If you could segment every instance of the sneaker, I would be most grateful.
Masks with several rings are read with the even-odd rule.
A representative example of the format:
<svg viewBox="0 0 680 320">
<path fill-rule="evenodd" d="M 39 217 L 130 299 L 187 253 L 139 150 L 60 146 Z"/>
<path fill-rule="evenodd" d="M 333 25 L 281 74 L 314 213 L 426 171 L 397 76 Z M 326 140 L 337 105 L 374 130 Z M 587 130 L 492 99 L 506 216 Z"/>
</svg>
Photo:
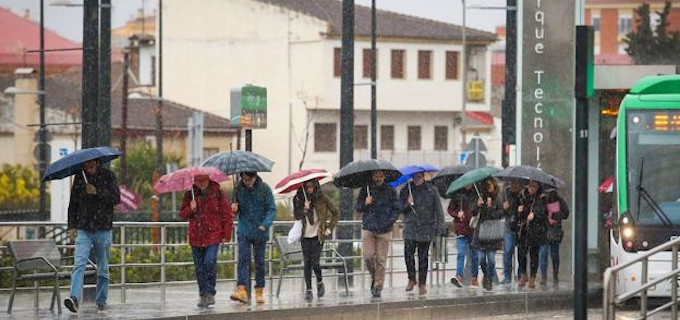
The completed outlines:
<svg viewBox="0 0 680 320">
<path fill-rule="evenodd" d="M 470 282 L 470 288 L 476 288 L 478 287 L 478 283 L 477 278 L 475 278 L 473 277 Z"/>
<path fill-rule="evenodd" d="M 452 278 L 451 279 L 451 283 L 457 287 L 460 288 L 462 288 L 463 284 L 462 277 L 460 276 L 456 276 Z"/>
<path fill-rule="evenodd" d="M 319 299 L 325 295 L 325 286 L 323 282 L 318 282 L 317 285 L 317 295 Z"/>
<path fill-rule="evenodd" d="M 306 290 L 305 296 L 305 300 L 309 302 L 311 302 L 313 299 L 313 293 L 311 289 L 307 289 L 309 290 Z"/>
<path fill-rule="evenodd" d="M 492 289 L 493 283 L 491 279 L 486 279 L 486 278 L 482 280 L 482 285 L 486 292 L 487 291 L 492 291 Z"/>
<path fill-rule="evenodd" d="M 419 295 L 423 295 L 427 294 L 427 290 L 425 285 L 419 285 Z"/>
<path fill-rule="evenodd" d="M 107 306 L 106 304 L 102 304 L 98 303 L 97 305 L 97 309 L 99 313 L 106 312 L 107 310 Z"/>
<path fill-rule="evenodd" d="M 215 300 L 214 295 L 210 294 L 206 294 L 204 297 L 204 301 L 205 307 L 207 307 L 215 304 Z"/>
<path fill-rule="evenodd" d="M 199 301 L 197 304 L 197 307 L 202 308 L 207 306 L 206 303 L 206 296 L 200 296 Z"/>
<path fill-rule="evenodd" d="M 541 275 L 540 285 L 543 286 L 547 285 L 547 277 L 548 276 L 544 275 L 542 277 Z"/>
<path fill-rule="evenodd" d="M 508 285 L 512 283 L 512 280 L 508 278 L 506 278 L 499 283 L 502 285 Z"/>
<path fill-rule="evenodd" d="M 381 296 L 381 289 L 377 287 L 374 287 L 372 290 L 372 297 L 375 298 L 380 298 Z"/>
<path fill-rule="evenodd" d="M 78 304 L 77 299 L 73 298 L 74 297 L 69 297 L 64 300 L 64 304 L 67 309 L 73 313 L 77 313 L 78 311 Z"/>
</svg>

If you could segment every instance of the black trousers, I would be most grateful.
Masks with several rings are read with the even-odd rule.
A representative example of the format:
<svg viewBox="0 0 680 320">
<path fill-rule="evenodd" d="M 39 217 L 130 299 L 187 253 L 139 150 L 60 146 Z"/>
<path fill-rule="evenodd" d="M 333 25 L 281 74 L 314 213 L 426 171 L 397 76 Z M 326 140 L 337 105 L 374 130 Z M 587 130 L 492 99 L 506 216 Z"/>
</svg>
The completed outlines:
<svg viewBox="0 0 680 320">
<path fill-rule="evenodd" d="M 408 278 L 411 282 L 416 280 L 415 260 L 416 249 L 418 256 L 418 282 L 423 285 L 426 284 L 428 266 L 430 242 L 420 242 L 412 240 L 404 240 L 405 247 L 404 251 L 405 255 L 405 260 L 408 274 Z"/>
<path fill-rule="evenodd" d="M 318 282 L 322 282 L 322 277 L 320 265 L 320 257 L 322 246 L 321 242 L 319 240 L 317 236 L 312 238 L 302 238 L 301 241 L 302 250 L 304 261 L 304 275 L 306 287 L 307 291 L 311 289 L 311 275 L 312 269 L 316 276 Z"/>
<path fill-rule="evenodd" d="M 539 265 L 539 258 L 540 246 L 534 245 L 520 244 L 518 247 L 518 254 L 519 274 L 523 275 L 527 274 L 527 254 L 529 254 L 530 260 L 530 277 L 536 277 Z"/>
</svg>

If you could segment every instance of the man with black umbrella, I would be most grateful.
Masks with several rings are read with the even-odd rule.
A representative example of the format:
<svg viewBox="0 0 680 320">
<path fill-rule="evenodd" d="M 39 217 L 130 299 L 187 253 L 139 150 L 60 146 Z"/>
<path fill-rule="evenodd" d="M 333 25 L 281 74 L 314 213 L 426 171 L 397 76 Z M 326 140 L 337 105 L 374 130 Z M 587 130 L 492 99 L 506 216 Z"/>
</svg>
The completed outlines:
<svg viewBox="0 0 680 320">
<path fill-rule="evenodd" d="M 75 237 L 75 259 L 71 279 L 70 297 L 64 300 L 65 306 L 72 312 L 77 313 L 83 285 L 84 274 L 92 246 L 95 252 L 97 271 L 96 303 L 99 311 L 105 311 L 108 293 L 109 276 L 108 263 L 112 239 L 113 217 L 114 206 L 120 202 L 120 192 L 114 174 L 109 170 L 101 166 L 100 160 L 96 159 L 85 162 L 81 171 L 74 178 L 68 210 L 68 221 L 69 237 L 73 241 Z"/>
<path fill-rule="evenodd" d="M 366 265 L 371 275 L 372 280 L 371 291 L 372 295 L 377 298 L 381 296 L 384 280 L 386 262 L 393 225 L 397 219 L 398 214 L 402 209 L 397 193 L 395 189 L 385 184 L 386 174 L 381 170 L 371 172 L 371 183 L 360 191 L 357 201 L 356 207 L 356 211 L 362 213 L 362 227 L 363 253 Z"/>
</svg>

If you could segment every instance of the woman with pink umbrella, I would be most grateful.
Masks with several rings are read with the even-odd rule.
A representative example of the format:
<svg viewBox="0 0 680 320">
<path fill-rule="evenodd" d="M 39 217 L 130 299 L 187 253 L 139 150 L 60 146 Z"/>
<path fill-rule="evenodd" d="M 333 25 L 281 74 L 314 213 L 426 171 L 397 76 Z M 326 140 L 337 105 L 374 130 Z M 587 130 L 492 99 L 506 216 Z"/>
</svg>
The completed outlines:
<svg viewBox="0 0 680 320">
<path fill-rule="evenodd" d="M 227 198 L 220 189 L 218 182 L 226 181 L 228 177 L 218 169 L 210 167 L 193 167 L 179 170 L 168 174 L 160 178 L 158 182 L 153 186 L 158 193 L 186 190 L 181 208 L 179 217 L 184 220 L 189 220 L 188 234 L 194 262 L 197 281 L 199 289 L 200 300 L 197 305 L 201 307 L 207 307 L 215 303 L 215 290 L 217 267 L 217 255 L 220 243 L 228 242 L 231 237 L 233 224 L 233 214 Z"/>
<path fill-rule="evenodd" d="M 311 169 L 297 172 L 283 179 L 276 187 L 277 193 L 286 193 L 298 190 L 293 199 L 295 220 L 302 220 L 302 227 L 301 242 L 304 265 L 304 275 L 306 287 L 305 299 L 310 302 L 313 298 L 311 275 L 313 269 L 317 280 L 317 294 L 318 298 L 324 297 L 325 291 L 320 265 L 320 257 L 324 240 L 330 236 L 340 217 L 339 210 L 321 190 L 319 181 L 331 177 L 330 173 L 322 169 Z"/>
</svg>

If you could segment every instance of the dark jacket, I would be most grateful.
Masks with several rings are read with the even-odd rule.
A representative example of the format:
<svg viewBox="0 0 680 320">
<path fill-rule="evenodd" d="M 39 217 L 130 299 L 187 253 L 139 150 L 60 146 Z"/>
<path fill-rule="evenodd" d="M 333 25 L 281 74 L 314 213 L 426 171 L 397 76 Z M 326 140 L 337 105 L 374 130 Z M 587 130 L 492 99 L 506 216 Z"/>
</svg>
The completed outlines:
<svg viewBox="0 0 680 320">
<path fill-rule="evenodd" d="M 369 186 L 371 195 L 373 198 L 373 203 L 369 205 L 364 204 L 367 197 L 367 192 L 366 187 L 361 188 L 356 205 L 356 211 L 362 213 L 362 229 L 370 231 L 376 234 L 383 234 L 392 231 L 393 225 L 397 219 L 398 215 L 402 208 L 395 189 L 387 185 L 373 185 Z"/>
<path fill-rule="evenodd" d="M 483 193 L 482 196 L 484 200 L 484 204 L 476 206 L 474 213 L 475 216 L 479 216 L 479 224 L 477 228 L 473 229 L 473 234 L 471 246 L 476 249 L 486 251 L 499 250 L 503 249 L 504 237 L 496 241 L 488 241 L 483 242 L 479 240 L 479 235 L 480 227 L 484 221 L 491 220 L 500 220 L 503 216 L 502 204 L 497 192 L 492 194 L 487 193 Z M 488 198 L 491 198 L 491 203 L 489 203 Z"/>
<path fill-rule="evenodd" d="M 548 192 L 545 198 L 547 215 L 548 215 L 548 222 L 546 236 L 546 241 L 550 243 L 561 243 L 563 236 L 563 232 L 561 224 L 563 219 L 564 220 L 568 219 L 570 212 L 568 205 L 556 191 L 553 190 Z M 560 207 L 558 211 L 552 212 L 549 209 L 556 206 Z"/>
<path fill-rule="evenodd" d="M 517 234 L 519 227 L 518 221 L 519 217 L 518 208 L 523 203 L 522 192 L 513 192 L 509 190 L 505 190 L 506 199 L 509 203 L 509 207 L 507 210 L 503 210 L 503 214 L 506 221 L 506 232 Z"/>
<path fill-rule="evenodd" d="M 424 242 L 429 242 L 435 240 L 436 235 L 445 233 L 443 211 L 438 193 L 435 187 L 427 182 L 419 186 L 410 182 L 400 190 L 400 200 L 403 207 L 404 221 L 403 239 Z M 409 192 L 409 184 L 413 199 L 413 206 L 408 202 Z"/>
<path fill-rule="evenodd" d="M 268 240 L 268 229 L 272 224 L 275 218 L 277 209 L 271 189 L 267 184 L 262 181 L 258 176 L 252 188 L 247 188 L 242 181 L 239 183 L 234 191 L 238 205 L 238 223 L 237 234 L 255 240 Z M 265 226 L 265 231 L 260 230 L 258 226 Z"/>
<path fill-rule="evenodd" d="M 323 242 L 326 238 L 325 231 L 327 229 L 333 230 L 339 221 L 340 215 L 338 208 L 333 204 L 329 198 L 318 189 L 314 193 L 308 196 L 308 198 L 311 202 L 310 209 L 315 210 L 320 223 L 318 231 L 318 239 Z M 304 208 L 305 198 L 300 189 L 293 199 L 294 211 L 294 216 L 296 220 L 304 219 L 309 212 Z M 303 222 L 302 234 L 304 234 L 307 224 Z"/>
<path fill-rule="evenodd" d="M 120 203 L 120 191 L 113 173 L 104 167 L 100 167 L 93 176 L 87 176 L 87 181 L 95 187 L 97 191 L 94 195 L 86 193 L 86 183 L 83 175 L 83 171 L 75 175 L 71 192 L 68 210 L 68 229 L 80 229 L 90 231 L 107 230 L 111 230 L 113 226 L 113 216 L 114 206 Z"/>
<path fill-rule="evenodd" d="M 192 194 L 191 190 L 187 191 L 184 196 L 180 212 L 180 218 L 184 220 L 189 220 L 189 227 L 188 232 L 190 245 L 196 247 L 204 247 L 221 243 L 223 239 L 230 240 L 233 226 L 233 214 L 227 198 L 222 192 L 218 183 L 211 181 L 206 189 L 202 191 L 196 185 L 192 186 L 197 207 L 195 212 L 190 209 L 190 203 L 192 199 Z"/>
<path fill-rule="evenodd" d="M 539 246 L 546 243 L 547 220 L 547 216 L 545 198 L 540 196 L 542 190 L 540 190 L 534 195 L 529 195 L 525 189 L 523 196 L 524 200 L 523 211 L 519 213 L 519 218 L 520 228 L 518 232 L 518 243 L 522 245 L 533 246 Z M 527 218 L 532 209 L 534 213 L 534 218 L 531 222 L 527 221 Z"/>
<path fill-rule="evenodd" d="M 472 216 L 476 206 L 477 197 L 474 190 L 465 190 L 463 189 L 453 194 L 447 209 L 448 214 L 452 217 L 454 222 L 453 225 L 455 234 L 459 236 L 468 236 L 472 235 L 472 230 L 469 225 Z M 458 213 L 460 210 L 464 211 L 464 215 L 463 219 L 458 218 Z"/>
</svg>

